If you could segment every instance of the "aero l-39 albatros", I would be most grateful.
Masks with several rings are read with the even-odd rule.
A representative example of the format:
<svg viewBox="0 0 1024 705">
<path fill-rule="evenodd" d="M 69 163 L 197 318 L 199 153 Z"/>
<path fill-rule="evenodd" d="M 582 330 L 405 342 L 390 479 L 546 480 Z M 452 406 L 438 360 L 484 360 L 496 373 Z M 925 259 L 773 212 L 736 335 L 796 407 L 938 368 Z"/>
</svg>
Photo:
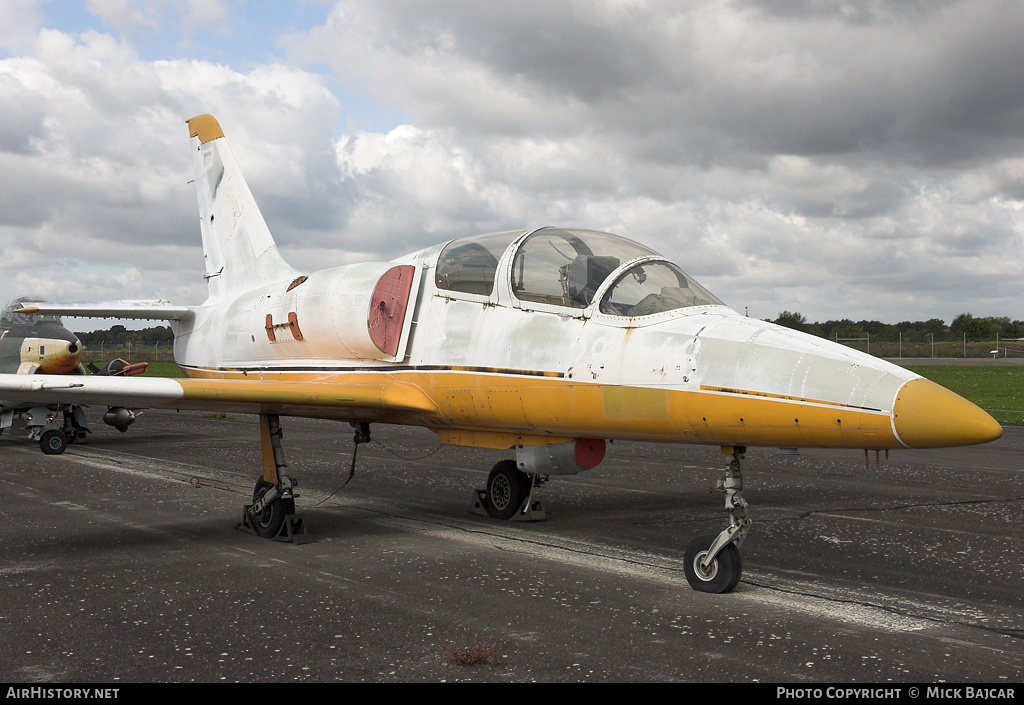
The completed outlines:
<svg viewBox="0 0 1024 705">
<path fill-rule="evenodd" d="M 412 424 L 432 429 L 444 443 L 507 450 L 510 456 L 493 467 L 479 502 L 493 518 L 524 518 L 543 511 L 533 492 L 545 478 L 591 469 L 603 459 L 606 439 L 718 445 L 727 457 L 722 488 L 730 523 L 720 534 L 694 539 L 686 553 L 683 570 L 694 589 L 727 593 L 742 574 L 739 547 L 749 528 L 739 465 L 747 446 L 878 449 L 942 447 L 982 443 L 999 438 L 1003 430 L 988 414 L 957 395 L 902 368 L 832 342 L 737 314 L 652 248 L 606 233 L 558 228 L 510 231 L 454 240 L 387 262 L 368 262 L 303 274 L 283 261 L 215 118 L 205 115 L 189 119 L 209 295 L 202 305 L 181 307 L 164 304 L 37 305 L 30 312 L 169 320 L 175 335 L 174 353 L 188 380 L 19 375 L 0 375 L 0 396 L 36 401 L 254 413 L 260 418 L 263 471 L 246 512 L 252 529 L 268 538 L 293 531 L 295 482 L 285 471 L 279 417 L 308 416 L 350 421 L 356 428 L 356 443 L 368 439 L 370 423 Z"/>
</svg>

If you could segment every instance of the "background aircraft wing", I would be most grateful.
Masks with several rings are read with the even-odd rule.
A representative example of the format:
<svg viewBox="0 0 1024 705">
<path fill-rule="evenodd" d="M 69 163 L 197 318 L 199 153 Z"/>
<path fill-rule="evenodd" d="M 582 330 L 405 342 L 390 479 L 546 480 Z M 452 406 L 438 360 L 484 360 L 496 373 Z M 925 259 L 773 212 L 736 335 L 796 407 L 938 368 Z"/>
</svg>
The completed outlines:
<svg viewBox="0 0 1024 705">
<path fill-rule="evenodd" d="M 33 302 L 21 308 L 18 313 L 81 317 L 124 318 L 146 320 L 180 320 L 189 314 L 190 309 L 186 306 L 176 306 L 165 300 L 139 300 L 135 301 L 120 301 L 93 303 L 61 303 Z"/>
<path fill-rule="evenodd" d="M 99 405 L 138 408 L 161 408 L 250 413 L 260 413 L 367 421 L 411 420 L 424 419 L 438 414 L 436 405 L 419 387 L 395 380 L 386 374 L 374 375 L 373 381 L 334 376 L 329 381 L 311 382 L 289 382 L 258 380 L 187 379 L 61 375 L 30 375 L 0 374 L 0 398 L 7 402 L 21 402 L 44 405 L 57 404 Z"/>
</svg>

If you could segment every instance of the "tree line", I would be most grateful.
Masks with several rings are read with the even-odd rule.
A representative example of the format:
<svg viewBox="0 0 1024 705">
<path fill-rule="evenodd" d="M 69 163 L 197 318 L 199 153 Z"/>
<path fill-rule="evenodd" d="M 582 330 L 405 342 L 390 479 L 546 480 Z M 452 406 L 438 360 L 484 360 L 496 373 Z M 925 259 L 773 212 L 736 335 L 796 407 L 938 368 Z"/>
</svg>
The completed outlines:
<svg viewBox="0 0 1024 705">
<path fill-rule="evenodd" d="M 943 320 L 931 319 L 924 321 L 905 321 L 893 324 L 888 324 L 872 320 L 854 321 L 847 319 L 811 323 L 799 312 L 782 311 L 773 323 L 833 340 L 847 338 L 863 338 L 869 336 L 872 340 L 889 341 L 923 342 L 930 339 L 953 340 L 965 337 L 970 340 L 987 340 L 1024 338 L 1024 321 L 1012 320 L 1008 317 L 976 317 L 969 313 L 961 313 L 947 326 Z"/>
<path fill-rule="evenodd" d="M 128 347 L 129 342 L 133 348 L 137 346 L 152 347 L 159 345 L 169 345 L 173 343 L 174 337 L 169 326 L 159 326 L 138 330 L 128 330 L 124 325 L 116 324 L 109 329 L 86 332 L 76 332 L 75 334 L 88 349 L 111 348 L 121 348 Z"/>
<path fill-rule="evenodd" d="M 865 320 L 857 321 L 846 319 L 811 323 L 799 312 L 783 311 L 771 322 L 845 344 L 881 357 L 987 357 L 991 355 L 1002 357 L 1024 357 L 1024 343 L 1014 340 L 1024 338 L 1024 321 L 1012 320 L 1008 317 L 976 317 L 969 313 L 960 313 L 948 326 L 941 319 L 930 319 L 926 321 L 905 321 L 893 324 Z"/>
</svg>

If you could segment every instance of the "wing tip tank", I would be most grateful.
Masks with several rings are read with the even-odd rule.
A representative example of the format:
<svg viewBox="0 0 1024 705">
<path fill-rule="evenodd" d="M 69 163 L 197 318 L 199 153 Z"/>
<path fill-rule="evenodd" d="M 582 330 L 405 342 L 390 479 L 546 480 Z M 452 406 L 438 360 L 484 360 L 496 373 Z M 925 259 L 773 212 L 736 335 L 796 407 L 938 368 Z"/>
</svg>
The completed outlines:
<svg viewBox="0 0 1024 705">
<path fill-rule="evenodd" d="M 217 120 L 212 115 L 204 114 L 186 120 L 190 130 L 190 137 L 198 137 L 201 143 L 206 143 L 215 139 L 223 138 L 224 134 Z"/>
</svg>

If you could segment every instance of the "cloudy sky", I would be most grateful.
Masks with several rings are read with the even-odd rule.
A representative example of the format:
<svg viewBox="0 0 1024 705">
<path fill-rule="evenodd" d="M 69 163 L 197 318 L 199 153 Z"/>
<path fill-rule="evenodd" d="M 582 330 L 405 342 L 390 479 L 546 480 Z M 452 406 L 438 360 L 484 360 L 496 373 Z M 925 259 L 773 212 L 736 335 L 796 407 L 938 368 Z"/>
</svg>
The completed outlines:
<svg viewBox="0 0 1024 705">
<path fill-rule="evenodd" d="M 0 304 L 25 293 L 60 302 L 159 297 L 188 305 L 206 298 L 186 119 L 205 112 L 217 116 L 286 259 L 302 271 L 368 259 L 386 260 L 439 241 L 481 232 L 548 225 L 576 226 L 619 233 L 662 251 L 734 308 L 764 319 L 797 310 L 809 319 L 950 320 L 959 313 L 1024 318 L 1024 3 L 981 0 L 543 0 L 373 0 L 284 2 L 256 0 L 0 0 Z"/>
</svg>

